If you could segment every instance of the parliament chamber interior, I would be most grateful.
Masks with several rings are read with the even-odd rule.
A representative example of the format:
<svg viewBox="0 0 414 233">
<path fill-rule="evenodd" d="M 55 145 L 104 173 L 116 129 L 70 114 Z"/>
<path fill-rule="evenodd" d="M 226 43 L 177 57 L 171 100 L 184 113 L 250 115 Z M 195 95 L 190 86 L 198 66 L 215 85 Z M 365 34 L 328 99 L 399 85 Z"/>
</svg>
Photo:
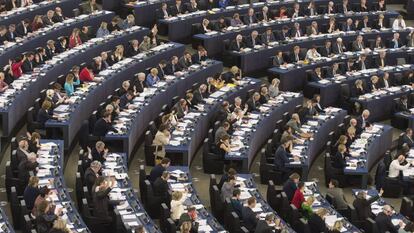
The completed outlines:
<svg viewBox="0 0 414 233">
<path fill-rule="evenodd" d="M 270 233 L 363 233 L 414 233 L 414 0 L 0 0 L 0 232 L 9 233 Z"/>
</svg>

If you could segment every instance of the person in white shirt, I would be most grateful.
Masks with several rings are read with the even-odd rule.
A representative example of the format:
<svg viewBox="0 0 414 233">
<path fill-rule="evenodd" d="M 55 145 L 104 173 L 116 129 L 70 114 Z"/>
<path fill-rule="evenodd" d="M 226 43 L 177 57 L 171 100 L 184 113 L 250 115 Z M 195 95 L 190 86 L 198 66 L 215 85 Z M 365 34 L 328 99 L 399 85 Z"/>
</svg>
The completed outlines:
<svg viewBox="0 0 414 233">
<path fill-rule="evenodd" d="M 307 51 L 306 58 L 308 60 L 312 60 L 310 61 L 316 60 L 316 59 L 321 57 L 321 55 L 317 52 L 317 48 L 314 44 L 314 46 L 312 46 L 312 48 Z"/>
<path fill-rule="evenodd" d="M 186 198 L 184 196 L 183 198 L 183 193 L 179 191 L 175 191 L 172 193 L 171 208 L 171 218 L 175 221 L 177 221 L 184 212 L 185 214 L 184 202 Z"/>
<path fill-rule="evenodd" d="M 394 21 L 392 27 L 393 30 L 398 30 L 405 29 L 406 27 L 405 21 L 404 20 L 402 16 L 403 15 L 399 15 Z"/>
<path fill-rule="evenodd" d="M 405 162 L 405 158 L 404 155 L 399 155 L 397 158 L 392 161 L 389 168 L 389 172 L 388 177 L 393 178 L 397 178 L 399 175 L 400 171 L 403 171 L 409 168 L 410 164 L 411 163 L 404 164 L 406 165 L 400 165 L 403 164 Z"/>
</svg>

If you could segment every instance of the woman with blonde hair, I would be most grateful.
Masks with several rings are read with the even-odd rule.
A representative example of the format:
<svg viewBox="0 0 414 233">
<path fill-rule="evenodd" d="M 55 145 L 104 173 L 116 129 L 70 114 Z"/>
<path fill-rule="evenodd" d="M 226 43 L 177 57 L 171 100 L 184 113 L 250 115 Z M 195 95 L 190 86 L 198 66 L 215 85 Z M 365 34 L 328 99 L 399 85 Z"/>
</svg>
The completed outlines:
<svg viewBox="0 0 414 233">
<path fill-rule="evenodd" d="M 329 233 L 338 233 L 342 232 L 343 224 L 341 220 L 337 220 L 337 222 L 336 220 L 331 230 L 329 230 Z"/>
<path fill-rule="evenodd" d="M 74 28 L 71 35 L 70 34 L 69 41 L 69 48 L 73 48 L 78 46 L 82 44 L 82 43 L 79 33 L 80 35 L 80 30 L 78 28 Z"/>
<path fill-rule="evenodd" d="M 107 22 L 102 22 L 98 30 L 97 31 L 96 37 L 99 38 L 104 37 L 110 34 L 109 30 L 107 28 Z"/>
<path fill-rule="evenodd" d="M 50 233 L 70 233 L 71 231 L 67 226 L 66 220 L 60 218 L 56 220 L 55 220 L 53 224 L 53 228 L 48 232 Z"/>
<path fill-rule="evenodd" d="M 143 40 L 139 46 L 139 50 L 140 52 L 144 52 L 149 50 L 154 47 L 156 47 L 152 44 L 151 43 L 151 38 L 147 36 L 144 36 Z"/>
<path fill-rule="evenodd" d="M 269 96 L 272 98 L 274 98 L 278 96 L 279 94 L 279 88 L 280 80 L 276 78 L 274 78 L 268 88 Z"/>
<path fill-rule="evenodd" d="M 119 45 L 115 47 L 117 48 L 116 49 L 113 55 L 112 56 L 112 60 L 115 64 L 116 63 L 124 59 L 124 47 L 123 45 Z"/>
<path fill-rule="evenodd" d="M 160 81 L 160 78 L 158 76 L 158 70 L 156 68 L 152 68 L 146 78 L 146 83 L 148 87 L 152 87 L 154 85 L 159 81 Z"/>
<path fill-rule="evenodd" d="M 314 203 L 315 199 L 313 196 L 309 196 L 301 205 L 301 210 L 305 219 L 309 219 L 313 212 L 312 205 Z"/>
<path fill-rule="evenodd" d="M 80 85 L 80 81 L 78 78 L 75 82 L 74 79 L 75 78 L 74 75 L 71 73 L 69 73 L 66 77 L 65 83 L 64 84 L 64 88 L 67 95 L 68 96 L 70 97 L 74 92 L 75 91 L 74 86 L 76 85 Z"/>
<path fill-rule="evenodd" d="M 180 228 L 180 232 L 183 233 L 190 233 L 191 231 L 192 226 L 191 222 L 183 222 Z"/>
<path fill-rule="evenodd" d="M 171 217 L 174 221 L 178 221 L 180 217 L 184 212 L 185 214 L 185 208 L 183 204 L 185 200 L 185 198 L 182 192 L 178 191 L 174 191 L 172 194 L 171 207 Z"/>
</svg>

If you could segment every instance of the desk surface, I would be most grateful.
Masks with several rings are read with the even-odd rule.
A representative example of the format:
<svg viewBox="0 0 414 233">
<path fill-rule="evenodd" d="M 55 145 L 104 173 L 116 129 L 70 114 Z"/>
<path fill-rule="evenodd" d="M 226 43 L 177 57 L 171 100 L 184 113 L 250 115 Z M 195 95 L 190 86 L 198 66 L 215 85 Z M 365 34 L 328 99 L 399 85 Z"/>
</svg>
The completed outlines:
<svg viewBox="0 0 414 233">
<path fill-rule="evenodd" d="M 65 180 L 63 174 L 64 166 L 63 161 L 64 157 L 63 146 L 63 141 L 57 140 L 40 140 L 41 147 L 37 153 L 38 157 L 37 162 L 39 163 L 38 168 L 40 169 L 36 172 L 36 176 L 39 177 L 39 186 L 44 186 L 46 185 L 56 193 L 50 196 L 56 206 L 56 209 L 63 208 L 63 213 L 62 218 L 66 219 L 68 227 L 74 232 L 90 232 L 87 228 L 76 208 L 68 192 L 68 188 L 65 184 Z"/>
<path fill-rule="evenodd" d="M 183 192 L 188 189 L 188 193 L 186 199 L 183 204 L 186 206 L 194 206 L 197 211 L 197 221 L 199 224 L 198 232 L 203 232 L 217 232 L 216 233 L 225 231 L 223 227 L 219 223 L 207 210 L 202 204 L 192 183 L 192 179 L 188 167 L 175 166 L 171 166 L 167 169 L 170 173 L 171 177 L 168 181 L 170 191 L 179 191 Z"/>
<path fill-rule="evenodd" d="M 116 184 L 109 194 L 109 198 L 114 205 L 115 214 L 120 218 L 125 229 L 130 229 L 140 225 L 144 226 L 146 232 L 150 233 L 161 232 L 146 212 L 143 206 L 140 202 L 134 190 L 128 174 L 127 158 L 126 154 L 122 153 L 116 154 L 113 153 L 108 155 L 103 165 L 102 174 L 108 177 L 115 178 Z M 132 231 L 127 231 L 128 233 Z"/>
</svg>

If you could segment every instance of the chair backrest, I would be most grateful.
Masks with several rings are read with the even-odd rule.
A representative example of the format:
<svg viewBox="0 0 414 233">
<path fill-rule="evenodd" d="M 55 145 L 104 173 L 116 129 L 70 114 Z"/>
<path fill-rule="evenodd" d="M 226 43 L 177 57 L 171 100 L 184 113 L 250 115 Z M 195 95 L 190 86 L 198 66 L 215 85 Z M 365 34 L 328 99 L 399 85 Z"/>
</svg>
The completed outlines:
<svg viewBox="0 0 414 233">
<path fill-rule="evenodd" d="M 166 204 L 165 203 L 161 203 L 160 220 L 159 218 L 160 227 L 163 232 L 166 232 L 168 227 L 168 223 L 167 219 L 170 218 L 170 210 Z"/>
<path fill-rule="evenodd" d="M 145 188 L 145 181 L 147 178 L 146 172 L 145 171 L 145 167 L 144 165 L 140 165 L 139 170 L 139 185 L 141 201 L 144 203 L 146 200 L 145 193 L 146 195 Z"/>
<path fill-rule="evenodd" d="M 403 197 L 402 202 L 401 201 L 400 213 L 410 219 L 414 216 L 413 211 L 414 213 L 413 206 L 413 201 L 406 197 Z"/>
</svg>

